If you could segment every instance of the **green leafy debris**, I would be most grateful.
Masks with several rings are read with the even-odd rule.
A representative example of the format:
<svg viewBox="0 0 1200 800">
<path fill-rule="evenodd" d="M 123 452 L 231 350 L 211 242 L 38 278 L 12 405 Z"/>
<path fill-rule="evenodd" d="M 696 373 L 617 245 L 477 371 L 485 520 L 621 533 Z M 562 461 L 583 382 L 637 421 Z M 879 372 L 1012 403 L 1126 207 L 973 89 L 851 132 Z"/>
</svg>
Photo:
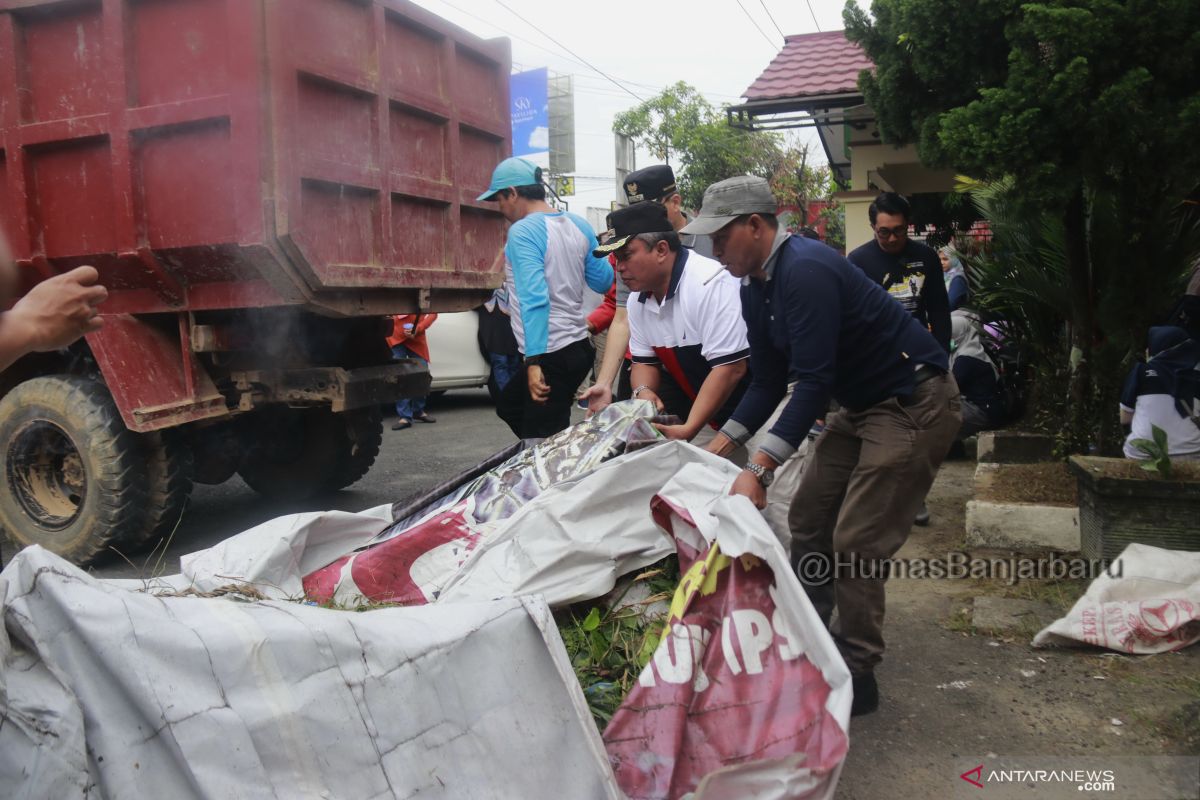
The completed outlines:
<svg viewBox="0 0 1200 800">
<path fill-rule="evenodd" d="M 582 603 L 558 612 L 556 618 L 563 641 L 595 722 L 603 730 L 657 649 L 666 619 L 669 604 L 679 580 L 678 559 L 672 555 L 636 576 L 609 601 L 598 604 Z M 643 583 L 649 593 L 644 600 L 624 605 L 622 601 L 631 588 Z"/>
</svg>

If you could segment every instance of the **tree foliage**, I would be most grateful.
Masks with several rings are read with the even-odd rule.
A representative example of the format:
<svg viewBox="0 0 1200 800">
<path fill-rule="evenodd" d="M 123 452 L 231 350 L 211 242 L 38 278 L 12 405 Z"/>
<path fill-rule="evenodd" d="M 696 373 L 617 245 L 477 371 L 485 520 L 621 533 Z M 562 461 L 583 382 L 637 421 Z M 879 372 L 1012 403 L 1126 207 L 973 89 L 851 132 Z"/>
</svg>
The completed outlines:
<svg viewBox="0 0 1200 800">
<path fill-rule="evenodd" d="M 1169 221 L 1179 219 L 1180 202 L 1200 184 L 1200 150 L 1193 142 L 1200 123 L 1200 3 L 1190 0 L 1077 0 L 945 2 L 941 0 L 873 0 L 870 16 L 851 2 L 843 13 L 848 38 L 861 44 L 876 66 L 860 76 L 860 87 L 876 115 L 885 142 L 914 142 L 925 164 L 952 167 L 975 178 L 1012 181 L 1009 191 L 1027 211 L 1052 221 L 1061 240 L 1062 272 L 1070 346 L 1072 429 L 1080 432 L 1089 425 L 1080 415 L 1099 385 L 1111 383 L 1109 372 L 1122 366 L 1097 358 L 1096 348 L 1143 333 L 1151 312 L 1166 298 L 1149 297 L 1145 288 L 1173 285 L 1195 255 L 1182 246 L 1165 255 L 1156 238 L 1170 234 Z M 1129 290 L 1146 302 L 1131 309 Z M 1087 446 L 1078 436 L 1073 446 Z"/>
<path fill-rule="evenodd" d="M 1200 120 L 1200 5 L 1193 0 L 1057 0 L 1029 3 L 1006 0 L 954 3 L 937 0 L 876 0 L 871 5 L 874 22 L 852 2 L 844 12 L 848 38 L 861 44 L 877 66 L 874 73 L 863 73 L 859 83 L 887 141 L 916 143 L 924 162 L 953 167 L 980 179 L 1019 174 L 1024 193 L 1040 192 L 1043 200 L 1062 203 L 1082 180 L 1095 189 L 1116 188 L 1124 192 L 1152 185 L 1158 194 L 1181 196 L 1196 186 L 1200 152 L 1193 142 Z"/>
<path fill-rule="evenodd" d="M 681 80 L 654 97 L 616 116 L 613 131 L 630 137 L 637 148 L 649 151 L 652 157 L 673 165 L 685 206 L 695 209 L 700 207 L 705 188 L 712 183 L 740 174 L 760 175 L 771 180 L 776 196 L 782 204 L 803 206 L 805 202 L 826 197 L 832 187 L 828 169 L 813 167 L 807 147 L 790 147 L 779 134 L 745 131 L 728 126 L 723 111 L 714 107 L 692 86 Z"/>
</svg>

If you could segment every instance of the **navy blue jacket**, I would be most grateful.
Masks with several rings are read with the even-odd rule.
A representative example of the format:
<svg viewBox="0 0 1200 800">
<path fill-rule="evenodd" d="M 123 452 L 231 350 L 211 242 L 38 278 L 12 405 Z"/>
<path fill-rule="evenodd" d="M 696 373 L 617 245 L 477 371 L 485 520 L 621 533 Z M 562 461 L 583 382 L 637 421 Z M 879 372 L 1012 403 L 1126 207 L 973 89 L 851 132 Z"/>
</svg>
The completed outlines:
<svg viewBox="0 0 1200 800">
<path fill-rule="evenodd" d="M 751 384 L 722 432 L 740 444 L 764 424 L 782 398 L 791 379 L 797 382 L 791 399 L 761 448 L 780 463 L 793 453 L 818 418 L 824 417 L 831 397 L 850 410 L 864 410 L 890 398 L 910 396 L 915 388 L 915 367 L 924 363 L 947 371 L 949 357 L 935 339 L 877 283 L 827 245 L 795 235 L 783 243 L 766 281 L 746 280 L 741 290 L 742 312 L 749 333 Z"/>
</svg>

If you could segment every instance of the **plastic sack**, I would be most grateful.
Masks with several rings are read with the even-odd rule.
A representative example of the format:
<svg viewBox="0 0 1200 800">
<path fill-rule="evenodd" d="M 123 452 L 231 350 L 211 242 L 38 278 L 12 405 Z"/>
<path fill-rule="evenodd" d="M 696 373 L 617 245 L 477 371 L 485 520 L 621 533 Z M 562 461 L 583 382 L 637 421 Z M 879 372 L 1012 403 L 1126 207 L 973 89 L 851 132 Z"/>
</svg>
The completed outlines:
<svg viewBox="0 0 1200 800">
<path fill-rule="evenodd" d="M 1051 624 L 1037 634 L 1032 642 L 1035 647 L 1059 645 L 1086 644 L 1131 654 L 1149 654 L 1179 650 L 1200 640 L 1200 552 L 1172 551 L 1136 543 L 1128 545 L 1103 574 L 1092 582 L 1084 596 L 1078 600 L 1067 615 Z"/>
</svg>

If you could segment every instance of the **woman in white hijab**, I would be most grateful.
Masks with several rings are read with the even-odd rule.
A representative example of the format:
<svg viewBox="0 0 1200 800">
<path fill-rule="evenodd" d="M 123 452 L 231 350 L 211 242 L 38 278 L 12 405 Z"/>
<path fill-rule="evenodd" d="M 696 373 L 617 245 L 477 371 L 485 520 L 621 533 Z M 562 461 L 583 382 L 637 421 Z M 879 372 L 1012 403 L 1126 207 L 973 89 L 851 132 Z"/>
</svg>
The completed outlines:
<svg viewBox="0 0 1200 800">
<path fill-rule="evenodd" d="M 973 314 L 963 309 L 951 313 L 952 333 L 950 367 L 960 389 L 963 421 L 958 436 L 960 440 L 981 431 L 998 428 L 1004 423 L 1006 410 L 999 371 L 983 346 L 980 320 Z"/>
</svg>

